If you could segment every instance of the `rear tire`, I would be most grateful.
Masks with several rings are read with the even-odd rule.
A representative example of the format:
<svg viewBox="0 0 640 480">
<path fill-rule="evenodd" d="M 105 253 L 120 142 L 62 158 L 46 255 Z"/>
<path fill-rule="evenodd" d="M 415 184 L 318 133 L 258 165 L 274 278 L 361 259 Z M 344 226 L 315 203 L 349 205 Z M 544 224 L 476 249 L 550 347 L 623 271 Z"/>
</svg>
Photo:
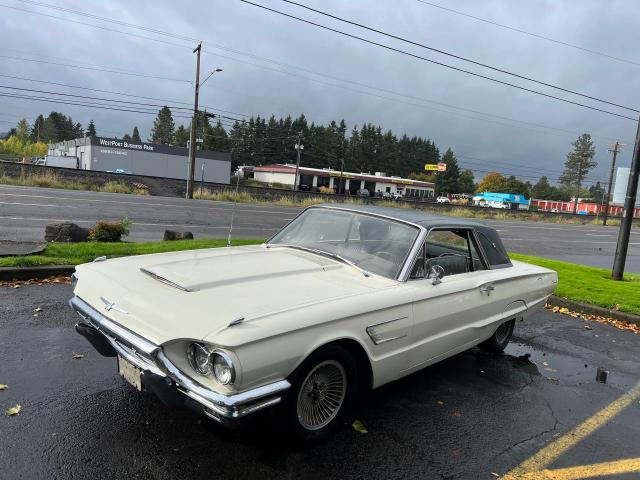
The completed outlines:
<svg viewBox="0 0 640 480">
<path fill-rule="evenodd" d="M 485 351 L 493 353 L 500 353 L 504 351 L 512 336 L 515 324 L 515 318 L 501 324 L 490 338 L 479 344 L 479 348 Z"/>
<path fill-rule="evenodd" d="M 352 408 L 358 389 L 358 374 L 354 358 L 348 350 L 338 345 L 328 345 L 312 353 L 296 370 L 290 377 L 291 387 L 285 396 L 282 406 L 284 418 L 293 435 L 307 444 L 321 442 L 333 434 L 345 423 L 349 421 Z"/>
</svg>

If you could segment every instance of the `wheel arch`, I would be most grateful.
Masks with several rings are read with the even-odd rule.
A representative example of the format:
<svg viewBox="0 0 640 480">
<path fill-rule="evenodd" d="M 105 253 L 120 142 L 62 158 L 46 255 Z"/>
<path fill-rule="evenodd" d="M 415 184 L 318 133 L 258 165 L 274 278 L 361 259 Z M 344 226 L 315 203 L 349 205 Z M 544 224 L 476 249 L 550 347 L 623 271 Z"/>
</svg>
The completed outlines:
<svg viewBox="0 0 640 480">
<path fill-rule="evenodd" d="M 348 337 L 343 337 L 328 341 L 314 347 L 302 358 L 293 370 L 292 374 L 314 353 L 328 346 L 335 345 L 342 347 L 352 355 L 356 363 L 356 367 L 361 378 L 359 382 L 359 387 L 360 391 L 367 390 L 371 390 L 373 386 L 373 370 L 371 361 L 365 347 L 356 339 Z"/>
</svg>

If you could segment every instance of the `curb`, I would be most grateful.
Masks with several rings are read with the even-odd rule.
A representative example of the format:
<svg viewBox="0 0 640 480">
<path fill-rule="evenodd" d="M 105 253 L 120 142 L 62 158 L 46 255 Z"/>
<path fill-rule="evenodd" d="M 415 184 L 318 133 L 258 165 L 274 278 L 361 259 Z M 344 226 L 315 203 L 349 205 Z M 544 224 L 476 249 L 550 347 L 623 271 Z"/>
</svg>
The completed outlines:
<svg viewBox="0 0 640 480">
<path fill-rule="evenodd" d="M 547 300 L 547 303 L 553 306 L 564 307 L 576 312 L 612 318 L 632 324 L 640 325 L 640 316 L 628 313 L 612 310 L 605 308 L 582 303 L 553 295 Z"/>
<path fill-rule="evenodd" d="M 75 266 L 69 265 L 53 265 L 51 266 L 16 267 L 0 267 L 0 280 L 19 280 L 40 279 L 60 275 L 70 276 L 75 270 Z"/>
</svg>

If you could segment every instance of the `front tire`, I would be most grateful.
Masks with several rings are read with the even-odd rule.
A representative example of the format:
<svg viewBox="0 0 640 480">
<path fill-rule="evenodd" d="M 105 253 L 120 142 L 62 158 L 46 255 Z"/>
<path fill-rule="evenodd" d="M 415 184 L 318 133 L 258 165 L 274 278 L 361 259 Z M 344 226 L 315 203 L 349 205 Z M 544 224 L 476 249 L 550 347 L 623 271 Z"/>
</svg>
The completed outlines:
<svg viewBox="0 0 640 480">
<path fill-rule="evenodd" d="M 348 350 L 338 345 L 328 345 L 311 354 L 290 377 L 291 387 L 283 402 L 283 413 L 287 423 L 295 437 L 305 442 L 312 443 L 323 441 L 337 431 L 349 418 L 358 388 L 358 374 L 354 358 Z"/>
<path fill-rule="evenodd" d="M 503 352 L 511 339 L 514 330 L 515 322 L 515 318 L 500 325 L 489 339 L 479 344 L 479 346 L 482 350 L 494 353 L 498 353 Z"/>
</svg>

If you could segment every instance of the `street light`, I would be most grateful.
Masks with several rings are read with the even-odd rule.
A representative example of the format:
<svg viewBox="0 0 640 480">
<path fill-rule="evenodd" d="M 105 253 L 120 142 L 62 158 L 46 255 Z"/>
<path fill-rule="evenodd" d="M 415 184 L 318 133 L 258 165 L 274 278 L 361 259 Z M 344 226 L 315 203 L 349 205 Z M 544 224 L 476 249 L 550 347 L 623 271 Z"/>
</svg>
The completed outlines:
<svg viewBox="0 0 640 480">
<path fill-rule="evenodd" d="M 222 72 L 223 71 L 221 68 L 217 68 L 211 72 L 200 84 L 200 86 L 204 85 L 205 82 L 213 75 L 218 72 Z"/>
<path fill-rule="evenodd" d="M 299 186 L 299 172 L 301 152 L 304 148 L 304 146 L 301 142 L 301 135 L 298 136 L 298 141 L 295 145 L 295 147 L 294 147 L 297 152 L 297 160 L 295 173 L 294 186 L 294 190 L 298 190 Z"/>
</svg>

